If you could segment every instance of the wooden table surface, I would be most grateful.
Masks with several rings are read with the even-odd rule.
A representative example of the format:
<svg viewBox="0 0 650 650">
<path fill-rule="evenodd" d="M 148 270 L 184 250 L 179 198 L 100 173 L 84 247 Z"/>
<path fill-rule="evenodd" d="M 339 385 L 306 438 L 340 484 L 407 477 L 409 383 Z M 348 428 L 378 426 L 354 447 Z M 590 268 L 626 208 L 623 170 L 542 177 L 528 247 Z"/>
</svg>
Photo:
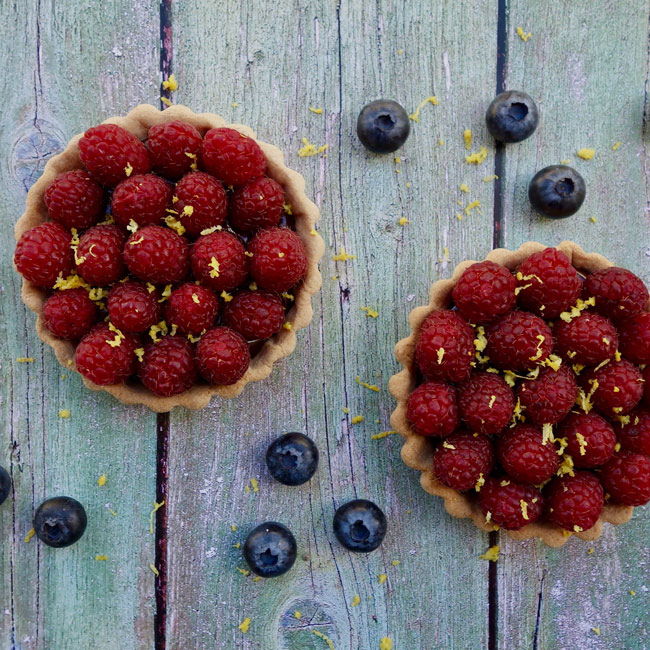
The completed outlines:
<svg viewBox="0 0 650 650">
<path fill-rule="evenodd" d="M 468 521 L 452 519 L 400 461 L 400 437 L 371 438 L 388 428 L 393 402 L 385 386 L 397 367 L 391 350 L 406 333 L 409 309 L 426 301 L 429 286 L 464 259 L 481 259 L 495 246 L 517 247 L 531 238 L 552 245 L 569 238 L 650 280 L 650 181 L 647 126 L 649 0 L 603 1 L 456 0 L 447 2 L 380 0 L 314 0 L 246 3 L 236 0 L 29 2 L 0 1 L 0 61 L 4 76 L 0 169 L 0 216 L 3 226 L 0 292 L 1 432 L 0 463 L 12 472 L 14 492 L 0 510 L 0 647 L 22 649 L 225 648 L 271 650 L 373 650 L 388 636 L 395 650 L 633 649 L 650 647 L 649 511 L 637 508 L 632 521 L 588 545 L 572 537 L 561 550 L 481 532 Z M 13 225 L 23 210 L 25 195 L 48 159 L 79 131 L 143 102 L 159 104 L 161 77 L 173 72 L 180 84 L 171 101 L 250 125 L 262 139 L 283 148 L 288 164 L 306 177 L 308 192 L 323 212 L 319 227 L 328 247 L 321 266 L 324 281 L 310 329 L 300 332 L 296 353 L 277 365 L 268 381 L 249 386 L 237 401 L 215 401 L 203 411 L 159 415 L 84 389 L 78 375 L 65 372 L 34 334 L 34 316 L 20 302 L 20 279 L 12 269 Z M 399 157 L 368 155 L 355 136 L 356 115 L 365 103 L 379 97 L 395 98 L 410 111 L 435 94 L 439 105 L 425 104 Z M 245 575 L 238 545 L 251 527 L 269 518 L 289 524 L 299 543 L 299 558 L 292 572 L 270 582 Z M 533 215 L 526 196 L 527 183 L 538 168 L 568 159 L 584 177 L 589 191 L 578 215 L 560 222 Z M 334 508 L 352 497 L 367 497 L 382 505 L 390 521 L 382 549 L 365 557 L 349 554 L 332 535 Z M 494 94 L 506 88 L 525 89 L 537 102 L 542 117 L 535 135 L 521 144 L 496 149 L 482 118 Z M 70 494 L 86 505 L 90 524 L 81 542 L 57 551 L 26 537 L 35 507 L 47 496 Z M 291 489 L 272 482 L 262 458 L 273 437 L 286 430 L 305 431 L 322 450 L 319 472 L 308 485 Z M 474 152 L 485 145 L 488 158 L 478 166 L 466 164 L 462 130 L 472 128 Z M 328 144 L 327 156 L 298 157 L 302 137 L 317 145 Z M 502 548 L 496 565 L 477 557 L 497 541 Z M 331 259 L 343 247 L 357 258 L 343 263 Z M 576 157 L 583 146 L 597 151 L 590 162 Z M 355 377 L 380 387 L 378 394 L 360 386 Z M 463 207 L 476 199 L 481 205 L 466 216 Z M 252 619 L 246 634 L 237 627 L 246 617 Z M 362 307 L 377 309 L 378 318 L 368 318 Z M 153 503 L 166 500 L 150 521 Z M 34 357 L 34 363 L 16 363 L 16 357 Z M 57 417 L 60 409 L 70 409 L 70 419 Z"/>
</svg>

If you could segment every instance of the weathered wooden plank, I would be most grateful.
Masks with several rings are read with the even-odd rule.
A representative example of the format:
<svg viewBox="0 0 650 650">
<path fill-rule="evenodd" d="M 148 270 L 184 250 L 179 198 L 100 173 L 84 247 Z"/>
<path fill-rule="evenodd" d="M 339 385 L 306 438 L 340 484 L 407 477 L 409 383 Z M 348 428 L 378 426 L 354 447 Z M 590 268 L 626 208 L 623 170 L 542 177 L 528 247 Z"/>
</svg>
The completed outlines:
<svg viewBox="0 0 650 650">
<path fill-rule="evenodd" d="M 538 103 L 541 115 L 540 126 L 530 141 L 506 147 L 504 244 L 512 249 L 530 238 L 550 244 L 572 238 L 586 249 L 599 251 L 618 264 L 628 267 L 650 282 L 650 222 L 647 209 L 647 161 L 644 116 L 648 69 L 647 52 L 649 2 L 642 0 L 625 3 L 603 3 L 596 12 L 589 1 L 535 5 L 521 0 L 509 0 L 507 87 L 525 89 Z M 533 542 L 519 543 L 502 538 L 503 554 L 498 566 L 499 634 L 500 647 L 571 648 L 647 648 L 649 643 L 647 567 L 650 557 L 646 541 L 650 524 L 647 511 L 638 508 L 631 523 L 614 530 L 608 525 L 602 538 L 593 544 L 595 553 L 586 555 L 592 545 L 571 539 L 563 549 L 551 550 Z M 567 220 L 553 221 L 534 216 L 527 201 L 527 184 L 537 169 L 569 158 L 587 182 L 587 197 L 581 212 Z M 578 159 L 575 151 L 584 147 L 597 149 L 591 162 Z M 533 36 L 525 43 L 515 33 L 518 25 Z M 617 152 L 611 149 L 618 140 L 622 143 Z M 599 628 L 601 637 L 591 629 Z"/>
<path fill-rule="evenodd" d="M 153 575 L 147 566 L 154 560 L 154 540 L 148 529 L 148 515 L 155 496 L 155 417 L 143 408 L 123 407 L 107 395 L 86 391 L 76 374 L 63 371 L 49 348 L 44 348 L 34 333 L 34 316 L 23 307 L 20 297 L 20 280 L 9 263 L 13 255 L 13 226 L 23 209 L 26 190 L 40 174 L 46 161 L 73 135 L 113 114 L 125 112 L 140 101 L 155 101 L 158 93 L 158 3 L 57 3 L 44 0 L 38 3 L 0 3 L 0 62 L 11 78 L 3 95 L 3 119 L 0 134 L 0 216 L 5 234 L 1 242 L 0 356 L 4 380 L 0 393 L 3 427 L 0 440 L 0 463 L 11 470 L 15 492 L 0 509 L 0 565 L 3 578 L 0 582 L 0 647 L 5 648 L 145 648 L 153 646 Z M 25 544 L 33 511 L 44 498 L 60 494 L 72 495 L 85 504 L 90 522 L 84 538 L 70 549 L 49 549 L 34 539 Z M 17 364 L 16 357 L 34 357 L 34 363 Z M 58 418 L 59 409 L 70 409 L 70 419 Z M 99 488 L 96 478 L 106 473 L 107 485 Z M 107 555 L 107 561 L 95 561 L 95 555 Z"/>
<path fill-rule="evenodd" d="M 473 127 L 477 140 L 486 141 L 481 113 L 494 92 L 496 13 L 493 3 L 457 3 L 341 2 L 280 3 L 273 7 L 273 22 L 260 10 L 231 0 L 223 0 L 207 13 L 197 1 L 174 4 L 173 23 L 175 73 L 180 85 L 175 101 L 252 125 L 260 137 L 283 148 L 290 165 L 302 172 L 323 216 L 319 228 L 329 248 L 321 266 L 325 285 L 315 300 L 315 318 L 309 331 L 301 332 L 294 356 L 279 364 L 268 381 L 248 387 L 236 402 L 217 402 L 201 413 L 172 412 L 170 438 L 167 633 L 168 646 L 198 647 L 323 649 L 327 644 L 315 631 L 328 635 L 337 649 L 378 648 L 381 636 L 390 636 L 397 648 L 473 648 L 487 645 L 487 565 L 477 558 L 488 538 L 466 521 L 451 520 L 438 501 L 421 492 L 416 475 L 401 464 L 397 437 L 371 441 L 371 434 L 387 429 L 393 403 L 385 387 L 396 366 L 391 352 L 395 342 L 406 333 L 409 308 L 425 301 L 430 283 L 450 272 L 455 260 L 485 256 L 491 245 L 492 184 L 481 180 L 492 171 L 493 155 L 479 168 L 466 164 L 462 130 Z M 399 100 L 410 110 L 435 93 L 440 105 L 426 104 L 397 165 L 392 157 L 367 154 L 355 137 L 356 116 L 363 104 L 382 95 Z M 301 557 L 290 574 L 270 582 L 255 582 L 236 571 L 244 564 L 235 546 L 256 523 L 270 518 L 285 522 L 295 531 Z M 381 550 L 367 557 L 351 557 L 332 537 L 331 522 L 335 506 L 356 495 L 379 501 L 388 514 L 391 529 Z M 308 486 L 290 489 L 272 482 L 263 464 L 264 450 L 273 437 L 285 430 L 303 430 L 316 439 L 322 454 L 321 470 Z M 296 155 L 303 136 L 317 144 L 328 144 L 327 157 L 301 159 Z M 457 221 L 458 201 L 480 200 L 485 210 Z M 342 246 L 358 258 L 344 263 L 331 260 Z M 360 387 L 355 376 L 380 387 L 379 394 Z M 259 479 L 259 493 L 244 491 L 251 477 Z M 247 616 L 253 620 L 245 636 L 236 627 Z M 378 310 L 378 318 L 366 318 L 361 306 Z M 352 426 L 350 416 L 364 415 L 364 423 Z M 464 181 L 471 187 L 469 197 L 457 189 Z M 307 107 L 324 108 L 321 116 L 308 111 Z M 387 583 L 379 584 L 377 575 L 387 573 Z M 410 223 L 397 225 L 403 215 Z"/>
</svg>

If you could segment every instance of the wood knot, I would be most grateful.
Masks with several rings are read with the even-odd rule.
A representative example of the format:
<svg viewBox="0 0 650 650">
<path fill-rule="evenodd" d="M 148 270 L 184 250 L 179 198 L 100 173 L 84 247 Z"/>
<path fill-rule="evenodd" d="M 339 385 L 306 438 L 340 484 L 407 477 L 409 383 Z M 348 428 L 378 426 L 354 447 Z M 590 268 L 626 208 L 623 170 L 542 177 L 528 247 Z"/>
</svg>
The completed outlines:
<svg viewBox="0 0 650 650">
<path fill-rule="evenodd" d="M 57 126 L 45 120 L 38 119 L 25 125 L 18 130 L 16 139 L 12 148 L 10 160 L 10 167 L 12 175 L 23 188 L 26 193 L 42 173 L 47 162 L 50 158 L 64 149 L 65 141 L 63 134 Z"/>
<path fill-rule="evenodd" d="M 335 649 L 339 640 L 339 634 L 332 618 L 325 609 L 325 605 L 311 599 L 297 599 L 290 602 L 279 619 L 278 642 L 278 648 L 286 649 L 293 648 L 300 648 L 300 650 L 322 650 L 329 647 L 328 640 Z"/>
</svg>

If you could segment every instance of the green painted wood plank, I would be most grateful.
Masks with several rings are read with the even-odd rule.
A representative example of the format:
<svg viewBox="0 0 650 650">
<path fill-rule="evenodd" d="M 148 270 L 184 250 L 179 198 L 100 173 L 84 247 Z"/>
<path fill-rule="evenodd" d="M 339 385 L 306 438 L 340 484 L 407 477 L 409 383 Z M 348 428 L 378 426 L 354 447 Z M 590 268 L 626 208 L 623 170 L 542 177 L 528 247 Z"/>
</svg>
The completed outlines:
<svg viewBox="0 0 650 650">
<path fill-rule="evenodd" d="M 5 235 L 1 242 L 0 356 L 4 381 L 0 393 L 3 426 L 0 439 L 0 463 L 11 469 L 15 493 L 0 509 L 0 565 L 3 578 L 0 582 L 0 647 L 5 648 L 145 648 L 153 646 L 153 575 L 147 565 L 154 560 L 154 541 L 148 530 L 148 515 L 155 496 L 155 416 L 143 408 L 123 407 L 107 395 L 86 391 L 78 377 L 60 368 L 51 350 L 43 346 L 34 333 L 34 315 L 23 307 L 20 297 L 20 280 L 12 268 L 13 226 L 23 210 L 26 190 L 40 174 L 47 159 L 73 135 L 111 115 L 125 112 L 140 101 L 155 101 L 158 94 L 158 3 L 56 3 L 44 0 L 38 3 L 0 3 L 0 61 L 9 78 L 3 98 L 3 117 L 0 135 L 0 217 Z M 34 539 L 25 544 L 33 511 L 44 498 L 60 494 L 72 495 L 85 504 L 90 522 L 84 538 L 70 549 L 49 549 Z M 14 359 L 34 356 L 34 364 L 16 364 Z M 59 419 L 59 409 L 70 409 L 71 419 Z M 97 478 L 105 473 L 109 479 L 104 487 L 97 486 Z M 107 561 L 95 561 L 95 554 L 109 556 Z"/>
<path fill-rule="evenodd" d="M 541 115 L 540 127 L 530 140 L 507 148 L 504 188 L 505 222 L 505 246 L 512 248 L 531 238 L 552 245 L 564 239 L 573 239 L 586 249 L 601 252 L 617 264 L 628 267 L 650 282 L 650 222 L 647 209 L 647 157 L 644 134 L 644 116 L 648 69 L 647 52 L 649 3 L 643 0 L 599 6 L 598 10 L 588 1 L 536 5 L 522 0 L 509 0 L 507 87 L 525 89 L 539 104 Z M 577 648 L 647 648 L 649 643 L 647 566 L 650 556 L 646 541 L 650 524 L 647 511 L 639 508 L 630 523 L 617 529 L 607 526 L 592 555 L 585 553 L 592 545 L 571 539 L 563 549 L 552 550 L 534 542 L 518 543 L 502 538 L 503 554 L 498 566 L 499 638 L 502 647 Z M 559 222 L 533 216 L 527 200 L 527 184 L 537 169 L 569 158 L 587 182 L 587 198 L 578 215 Z M 581 161 L 575 154 L 582 146 L 597 149 L 592 161 Z M 533 35 L 525 44 L 516 34 L 517 25 Z M 618 151 L 611 150 L 616 141 L 623 143 Z M 600 628 L 601 637 L 590 628 Z"/>
<path fill-rule="evenodd" d="M 462 132 L 471 126 L 478 141 L 486 141 L 481 114 L 494 92 L 496 12 L 490 3 L 453 3 L 341 2 L 278 3 L 271 22 L 263 12 L 243 4 L 225 0 L 206 13 L 198 1 L 174 5 L 173 20 L 175 73 L 180 84 L 175 101 L 252 125 L 260 137 L 283 148 L 289 164 L 305 175 L 309 190 L 323 212 L 320 229 L 329 247 L 322 265 L 324 287 L 315 300 L 315 318 L 309 331 L 301 332 L 294 356 L 279 364 L 268 381 L 249 387 L 236 402 L 216 402 L 201 413 L 171 413 L 168 566 L 168 646 L 323 650 L 327 643 L 313 632 L 328 634 L 337 650 L 379 647 L 379 638 L 389 635 L 397 648 L 479 648 L 487 644 L 487 565 L 476 557 L 487 546 L 487 537 L 467 522 L 450 519 L 439 502 L 421 491 L 417 476 L 401 464 L 397 437 L 372 441 L 369 436 L 387 428 L 393 404 L 385 385 L 396 368 L 391 349 L 406 332 L 408 310 L 425 301 L 430 283 L 450 274 L 456 260 L 485 256 L 491 245 L 492 184 L 481 179 L 492 172 L 493 152 L 480 168 L 465 164 Z M 439 106 L 425 105 L 397 165 L 392 158 L 366 154 L 355 137 L 356 116 L 364 103 L 381 96 L 396 98 L 410 110 L 435 93 Z M 271 582 L 255 582 L 236 571 L 244 564 L 235 546 L 256 523 L 272 518 L 287 523 L 295 532 L 301 552 L 293 572 Z M 335 506 L 354 496 L 373 498 L 387 510 L 391 528 L 381 551 L 366 557 L 351 557 L 333 539 L 331 523 Z M 272 482 L 263 464 L 264 450 L 274 436 L 285 430 L 304 430 L 316 439 L 322 454 L 320 471 L 307 487 L 288 488 Z M 303 136 L 316 144 L 328 143 L 327 157 L 301 159 L 296 155 Z M 457 199 L 466 203 L 477 198 L 485 209 L 459 222 Z M 342 245 L 358 259 L 345 263 L 331 261 Z M 342 410 L 346 405 L 365 422 L 353 426 Z M 382 387 L 378 394 L 355 383 L 355 377 Z M 236 627 L 245 616 L 253 620 L 245 636 Z M 259 493 L 244 491 L 251 477 L 259 479 Z M 378 319 L 367 318 L 360 308 L 368 306 L 379 311 Z M 469 197 L 457 190 L 464 181 L 471 187 Z M 322 116 L 308 112 L 308 106 L 323 108 Z M 381 586 L 376 577 L 384 572 L 389 580 Z M 404 215 L 411 223 L 402 227 L 397 222 Z"/>
</svg>

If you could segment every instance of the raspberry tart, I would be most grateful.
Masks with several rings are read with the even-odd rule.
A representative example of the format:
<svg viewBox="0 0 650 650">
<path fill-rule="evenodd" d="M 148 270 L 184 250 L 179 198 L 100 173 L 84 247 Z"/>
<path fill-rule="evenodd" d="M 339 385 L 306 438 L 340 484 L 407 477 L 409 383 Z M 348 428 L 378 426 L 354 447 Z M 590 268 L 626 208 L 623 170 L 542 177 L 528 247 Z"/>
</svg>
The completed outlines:
<svg viewBox="0 0 650 650">
<path fill-rule="evenodd" d="M 496 249 L 482 262 L 466 261 L 457 266 L 451 280 L 440 280 L 431 287 L 429 305 L 415 308 L 410 315 L 411 334 L 396 345 L 395 356 L 404 368 L 390 379 L 389 389 L 398 402 L 390 423 L 403 437 L 402 458 L 407 466 L 420 471 L 423 490 L 443 498 L 448 512 L 454 516 L 471 518 L 480 529 L 490 531 L 502 528 L 514 539 L 537 537 L 550 546 L 562 546 L 571 535 L 590 541 L 601 535 L 603 522 L 622 525 L 632 516 L 633 508 L 650 502 L 650 414 L 647 383 L 650 358 L 650 295 L 642 280 L 627 270 L 616 267 L 600 254 L 587 254 L 574 242 L 563 242 L 553 249 L 531 241 L 516 251 Z"/>
<path fill-rule="evenodd" d="M 162 111 L 142 104 L 123 117 L 115 117 L 72 138 L 63 152 L 52 158 L 26 197 L 26 211 L 16 224 L 15 268 L 23 277 L 23 302 L 37 314 L 36 329 L 40 338 L 51 346 L 63 367 L 77 369 L 90 389 L 107 391 L 126 404 L 141 403 L 160 413 L 179 405 L 195 409 L 204 408 L 213 396 L 235 397 L 247 383 L 268 377 L 276 360 L 290 355 L 296 345 L 296 331 L 307 326 L 312 318 L 311 296 L 319 290 L 322 280 L 318 267 L 325 245 L 315 229 L 320 212 L 304 193 L 304 178 L 284 165 L 283 155 L 276 147 L 257 140 L 249 127 L 229 124 L 215 114 L 196 114 L 179 104 Z"/>
</svg>

